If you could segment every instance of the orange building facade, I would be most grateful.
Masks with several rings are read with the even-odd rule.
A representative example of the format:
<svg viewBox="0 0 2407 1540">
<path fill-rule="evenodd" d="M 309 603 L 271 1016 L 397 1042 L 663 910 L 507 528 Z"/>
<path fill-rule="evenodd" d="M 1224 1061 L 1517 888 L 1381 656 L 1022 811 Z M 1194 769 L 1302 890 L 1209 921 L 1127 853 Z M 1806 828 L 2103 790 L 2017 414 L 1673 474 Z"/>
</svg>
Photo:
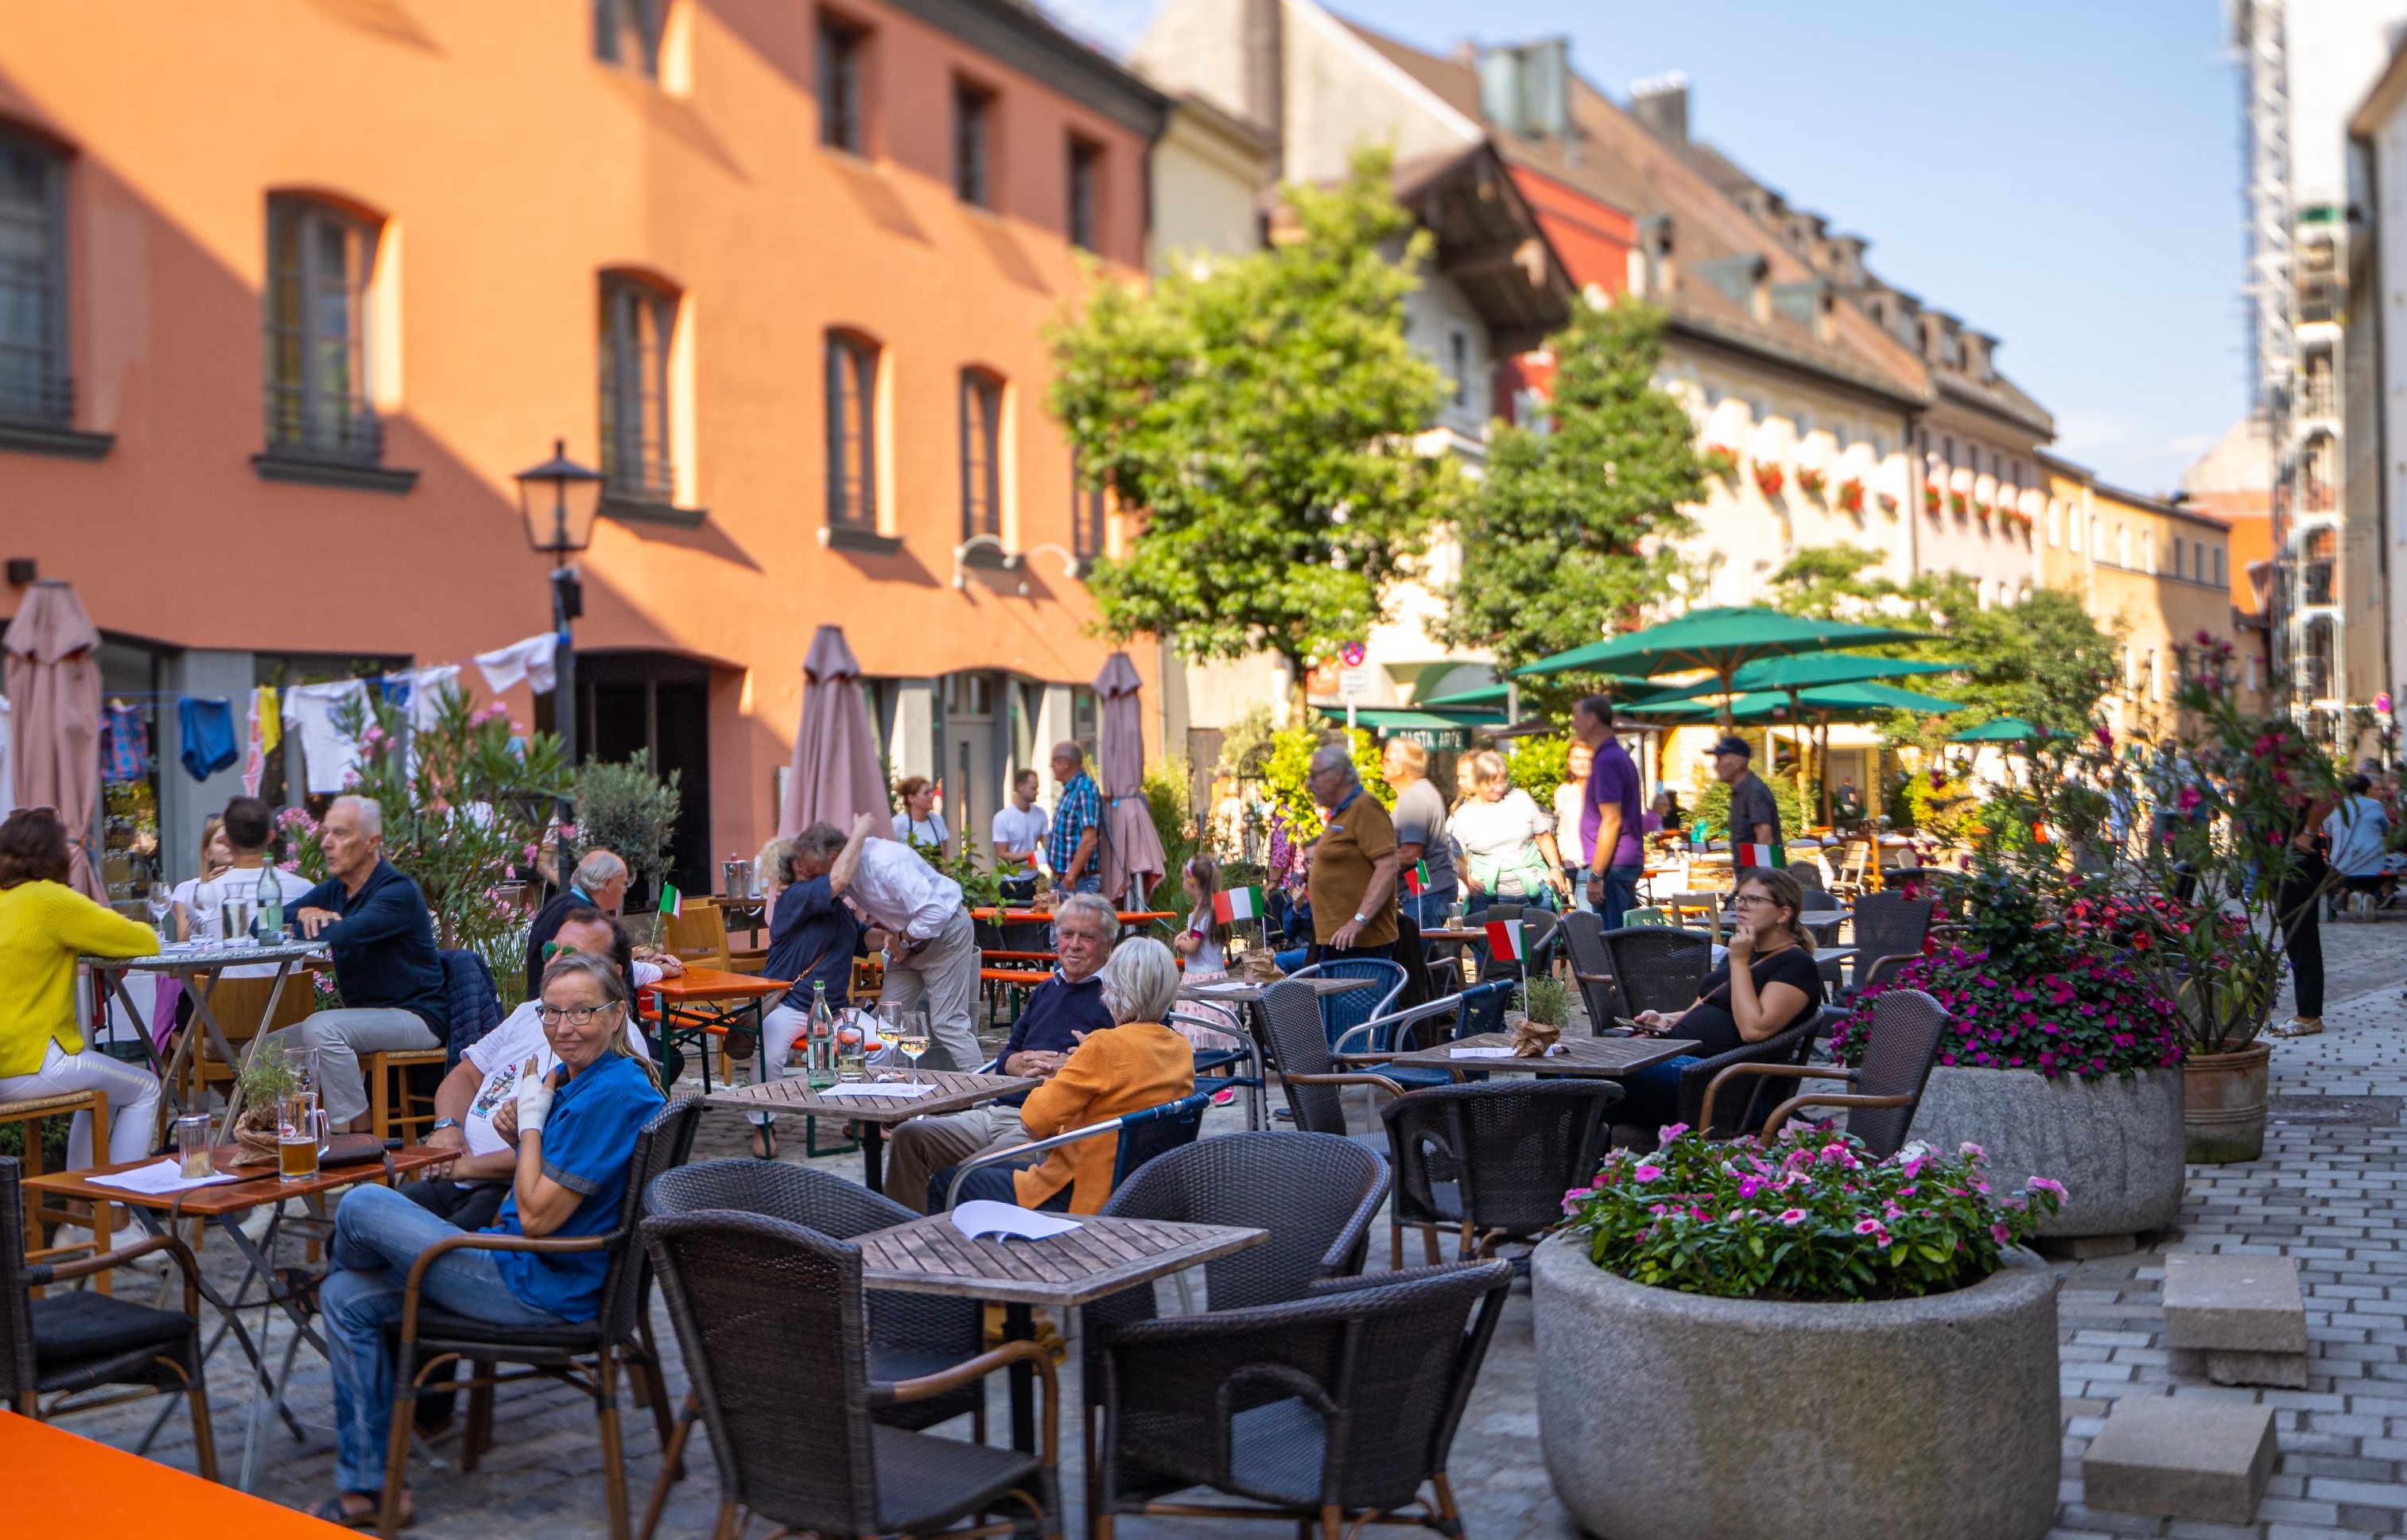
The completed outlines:
<svg viewBox="0 0 2407 1540">
<path fill-rule="evenodd" d="M 577 628 L 582 748 L 612 760 L 646 749 L 684 781 L 678 880 L 691 885 L 772 831 L 814 628 L 839 622 L 866 671 L 895 771 L 943 777 L 951 824 L 982 836 L 1011 769 L 1093 728 L 1084 689 L 1104 659 L 1078 573 L 1117 536 L 1101 500 L 1076 492 L 1068 445 L 1045 410 L 1046 329 L 1100 272 L 1133 278 L 1145 261 L 1147 153 L 1165 103 L 1133 77 L 1008 0 L 849 0 L 824 7 L 755 0 L 233 0 L 205 7 L 0 0 L 0 553 L 74 584 L 106 635 L 108 692 L 149 712 L 164 873 L 182 876 L 201 815 L 239 785 L 235 771 L 196 781 L 177 766 L 177 702 L 383 669 L 460 663 L 548 629 L 547 560 L 530 549 L 512 478 L 563 441 L 611 485 L 583 570 L 586 614 Z M 549 720 L 520 686 L 510 702 L 522 721 Z M 1151 690 L 1155 649 L 1131 649 Z"/>
</svg>

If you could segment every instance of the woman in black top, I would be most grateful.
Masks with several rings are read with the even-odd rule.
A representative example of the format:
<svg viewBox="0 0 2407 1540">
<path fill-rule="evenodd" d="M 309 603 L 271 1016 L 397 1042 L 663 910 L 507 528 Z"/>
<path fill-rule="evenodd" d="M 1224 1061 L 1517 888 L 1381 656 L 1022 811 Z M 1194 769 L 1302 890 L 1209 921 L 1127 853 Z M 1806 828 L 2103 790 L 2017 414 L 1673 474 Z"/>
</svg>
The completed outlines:
<svg viewBox="0 0 2407 1540">
<path fill-rule="evenodd" d="M 1736 920 L 1725 962 L 1705 978 L 1696 1004 L 1677 1013 L 1645 1012 L 1634 1019 L 1642 1028 L 1698 1041 L 1697 1052 L 1653 1065 L 1625 1078 L 1625 1109 L 1615 1120 L 1651 1129 L 1678 1120 L 1681 1070 L 1694 1063 L 1776 1035 L 1820 1007 L 1824 985 L 1813 956 L 1814 940 L 1799 922 L 1802 908 L 1802 887 L 1788 872 L 1751 868 L 1741 875 L 1734 902 Z"/>
</svg>

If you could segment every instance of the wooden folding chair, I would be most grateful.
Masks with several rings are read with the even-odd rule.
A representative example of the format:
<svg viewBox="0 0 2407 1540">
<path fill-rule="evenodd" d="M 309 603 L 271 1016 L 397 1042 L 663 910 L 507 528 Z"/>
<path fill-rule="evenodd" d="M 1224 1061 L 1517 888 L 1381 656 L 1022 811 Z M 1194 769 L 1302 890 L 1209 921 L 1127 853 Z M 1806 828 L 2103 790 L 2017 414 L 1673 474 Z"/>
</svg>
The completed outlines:
<svg viewBox="0 0 2407 1540">
<path fill-rule="evenodd" d="M 723 916 L 713 900 L 699 898 L 684 901 L 681 915 L 662 915 L 662 946 L 688 964 L 735 972 Z"/>
<path fill-rule="evenodd" d="M 109 1111 L 106 1092 L 97 1090 L 0 1102 L 0 1124 L 15 1124 L 21 1132 L 23 1175 L 30 1177 L 44 1174 L 42 1125 L 47 1119 L 90 1113 L 92 1146 L 96 1162 L 107 1162 L 109 1139 Z M 29 1264 L 46 1263 L 82 1254 L 96 1255 L 109 1248 L 116 1205 L 95 1204 L 89 1222 L 94 1242 L 85 1245 L 45 1247 L 42 1234 L 43 1223 L 83 1223 L 85 1217 L 45 1199 L 38 1191 L 28 1189 L 25 1208 L 25 1259 Z M 98 1272 L 95 1286 L 104 1295 L 112 1292 L 111 1271 Z"/>
</svg>

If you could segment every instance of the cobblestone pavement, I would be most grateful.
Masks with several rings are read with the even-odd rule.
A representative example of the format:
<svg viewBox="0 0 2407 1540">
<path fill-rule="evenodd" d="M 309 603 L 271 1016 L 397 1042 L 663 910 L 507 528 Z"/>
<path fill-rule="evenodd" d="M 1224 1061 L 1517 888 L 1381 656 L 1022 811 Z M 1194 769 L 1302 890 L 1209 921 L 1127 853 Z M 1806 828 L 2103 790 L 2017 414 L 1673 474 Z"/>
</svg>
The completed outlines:
<svg viewBox="0 0 2407 1540">
<path fill-rule="evenodd" d="M 2270 1130 L 2265 1159 L 2245 1166 L 2192 1168 L 2182 1226 L 2136 1254 L 2058 1265 L 2065 1457 L 2058 1540 L 2108 1534 L 2301 1540 L 2407 1533 L 2407 1132 L 2397 1103 L 2346 1104 L 2353 1123 L 2293 1119 Z M 2229 1529 L 2093 1511 L 2083 1505 L 2078 1459 L 2115 1398 L 2134 1393 L 2252 1397 L 2276 1408 L 2281 1458 L 2257 1524 Z M 498 1445 L 475 1474 L 458 1470 L 456 1438 L 439 1437 L 412 1462 L 421 1535 L 544 1540 L 606 1533 L 591 1404 L 569 1388 L 541 1383 L 505 1390 L 497 1406 Z M 2301 1258 L 2313 1357 L 2307 1390 L 2236 1390 L 2174 1378 L 2160 1343 L 2163 1251 L 2280 1251 Z M 2407 1099 L 2406 917 L 2326 927 L 2333 986 L 2326 1035 L 2275 1048 L 2276 1096 Z M 1513 1295 L 1454 1450 L 1451 1473 L 1473 1540 L 1575 1540 L 1577 1533 L 1551 1493 L 1538 1450 L 1530 1307 L 1525 1285 Z M 329 1491 L 332 1464 L 328 1375 L 305 1348 L 295 1375 L 292 1405 L 308 1431 L 304 1443 L 264 1420 L 257 1434 L 259 1492 L 281 1503 L 306 1506 Z M 230 1478 L 244 1454 L 247 1399 L 231 1344 L 213 1361 L 211 1387 L 221 1457 Z M 699 1440 L 660 1532 L 680 1537 L 709 1533 L 718 1503 L 715 1476 Z M 647 1416 L 624 1415 L 633 1510 L 639 1514 L 658 1467 L 658 1443 Z M 73 1430 L 131 1448 L 157 1402 L 69 1418 Z M 697 1156 L 741 1154 L 745 1134 L 735 1117 L 707 1113 Z M 189 1470 L 190 1433 L 180 1409 L 171 1416 L 151 1455 Z M 1213 1525 L 1231 1540 L 1289 1540 L 1289 1525 Z M 1065 1491 L 1080 1490 L 1075 1418 L 1064 1422 Z M 666 1319 L 656 1319 L 675 1398 L 685 1385 Z M 1124 1522 L 1131 1540 L 1154 1540 L 1179 1520 Z M 1243 1129 L 1241 1107 L 1215 1111 L 1206 1134 Z M 813 1162 L 857 1177 L 858 1155 L 833 1153 Z M 783 1159 L 803 1160 L 803 1129 L 788 1119 Z M 1065 1405 L 1077 1405 L 1075 1356 L 1061 1375 Z M 214 1241 L 206 1254 L 213 1270 L 227 1267 L 230 1248 Z M 1383 1224 L 1374 1228 L 1372 1266 L 1387 1265 Z M 992 1425 L 1007 1427 L 997 1383 Z M 278 1321 L 272 1339 L 279 1352 L 288 1336 Z"/>
</svg>

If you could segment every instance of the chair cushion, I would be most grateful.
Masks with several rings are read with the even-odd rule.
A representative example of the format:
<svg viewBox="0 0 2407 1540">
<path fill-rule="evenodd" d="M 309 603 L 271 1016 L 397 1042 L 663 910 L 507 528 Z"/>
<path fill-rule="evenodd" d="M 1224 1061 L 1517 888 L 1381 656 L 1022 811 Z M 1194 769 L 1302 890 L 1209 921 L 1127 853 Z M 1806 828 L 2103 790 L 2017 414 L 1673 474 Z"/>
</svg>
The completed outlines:
<svg viewBox="0 0 2407 1540">
<path fill-rule="evenodd" d="M 1230 1421 L 1232 1490 L 1260 1501 L 1306 1507 L 1318 1506 L 1326 1447 L 1326 1427 L 1320 1416 L 1301 1399 L 1290 1398 L 1236 1412 Z"/>
<path fill-rule="evenodd" d="M 513 1362 L 524 1362 L 513 1349 L 530 1351 L 539 1358 L 595 1352 L 601 1347 L 600 1327 L 594 1320 L 553 1326 L 504 1325 L 469 1317 L 461 1317 L 431 1305 L 422 1305 L 418 1320 L 418 1348 L 422 1358 L 437 1343 L 449 1347 L 491 1348 L 491 1358 Z M 388 1328 L 398 1334 L 397 1321 Z"/>
<path fill-rule="evenodd" d="M 925 1533 L 943 1527 L 970 1511 L 996 1505 L 995 1499 L 1017 1487 L 1042 1502 L 1041 1466 L 1035 1456 L 882 1426 L 873 1428 L 879 1524 L 885 1532 Z"/>
<path fill-rule="evenodd" d="M 30 1303 L 37 1370 L 46 1373 L 91 1360 L 183 1342 L 194 1327 L 192 1319 L 182 1313 L 148 1307 L 90 1290 L 54 1291 Z"/>
</svg>

